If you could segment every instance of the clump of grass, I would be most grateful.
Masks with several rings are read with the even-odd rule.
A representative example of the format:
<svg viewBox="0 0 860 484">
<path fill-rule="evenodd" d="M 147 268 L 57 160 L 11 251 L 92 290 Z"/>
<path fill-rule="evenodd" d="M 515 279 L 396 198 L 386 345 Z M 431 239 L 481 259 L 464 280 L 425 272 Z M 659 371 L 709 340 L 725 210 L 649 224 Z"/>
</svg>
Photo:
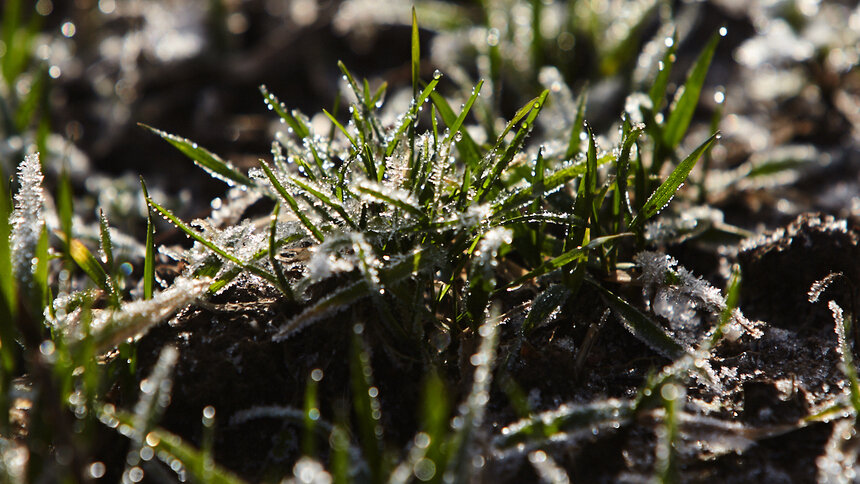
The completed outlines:
<svg viewBox="0 0 860 484">
<path fill-rule="evenodd" d="M 43 192 L 37 156 L 26 157 L 19 171 L 19 190 L 14 203 L 0 190 L 0 322 L 3 410 L 9 409 L 14 377 L 24 376 L 32 389 L 20 390 L 50 426 L 30 417 L 26 434 L 12 438 L 7 411 L 0 423 L 0 447 L 29 454 L 25 470 L 6 462 L 0 469 L 10 481 L 60 475 L 85 480 L 98 475 L 88 442 L 75 440 L 105 424 L 134 442 L 123 479 L 138 482 L 148 461 L 157 456 L 179 475 L 204 482 L 240 482 L 211 459 L 214 409 L 203 411 L 208 434 L 200 451 L 156 424 L 170 393 L 170 372 L 179 357 L 174 348 L 165 348 L 150 377 L 141 382 L 142 395 L 133 415 L 107 404 L 108 378 L 135 365 L 133 340 L 187 306 L 244 278 L 249 287 L 272 286 L 297 310 L 270 337 L 285 342 L 313 324 L 334 322 L 351 335 L 349 366 L 350 417 L 320 415 L 314 375 L 307 385 L 303 411 L 277 406 L 257 407 L 228 418 L 239 420 L 262 415 L 300 420 L 306 435 L 293 477 L 326 480 L 466 482 L 477 477 L 486 456 L 502 459 L 526 454 L 540 475 L 563 481 L 568 477 L 542 448 L 562 436 L 575 440 L 651 417 L 661 430 L 653 474 L 663 481 L 676 480 L 684 428 L 703 424 L 685 411 L 683 386 L 689 378 L 720 388 L 706 360 L 730 327 L 750 328 L 736 308 L 737 274 L 725 296 L 663 254 L 646 251 L 648 223 L 658 218 L 720 136 L 714 132 L 689 153 L 678 153 L 687 134 L 720 36 L 716 32 L 697 58 L 673 102 L 668 102 L 668 76 L 675 58 L 670 47 L 646 91 L 620 121 L 617 143 L 601 137 L 586 122 L 586 92 L 581 93 L 561 136 L 539 124 L 555 93 L 572 91 L 557 78 L 506 119 L 481 96 L 498 95 L 501 55 L 490 45 L 490 77 L 472 83 L 460 106 L 438 91 L 443 73 L 422 80 L 417 17 L 412 11 L 411 103 L 392 125 L 382 119 L 386 85 L 374 89 L 338 64 L 352 97 L 345 117 L 322 111 L 331 124 L 319 133 L 302 112 L 291 110 L 263 86 L 262 98 L 288 129 L 274 140 L 271 156 L 247 173 L 192 141 L 146 126 L 231 189 L 231 198 L 208 219 L 186 223 L 142 188 L 149 209 L 140 288 L 126 287 L 114 255 L 109 222 L 99 219 L 99 258 L 73 233 L 69 187 L 58 192 L 57 252 L 50 251 L 48 230 L 39 222 Z M 598 295 L 606 311 L 588 331 L 589 346 L 611 315 L 634 337 L 670 362 L 645 382 L 637 396 L 561 406 L 534 414 L 522 403 L 523 418 L 494 433 L 483 424 L 492 395 L 500 334 L 506 326 L 520 324 L 514 338 L 521 341 L 586 291 Z M 427 376 L 419 429 L 405 449 L 393 449 L 381 424 L 384 411 L 372 364 L 371 351 L 385 351 L 395 362 L 418 365 Z M 682 326 L 694 318 L 707 323 L 706 337 L 683 339 L 629 297 L 616 275 L 638 269 L 646 289 L 691 313 L 675 322 Z M 165 218 L 195 243 L 181 255 L 188 268 L 168 287 L 156 292 L 154 214 Z M 613 73 L 630 57 L 646 8 L 601 59 L 602 69 Z M 445 360 L 461 360 L 465 391 L 459 406 L 449 401 L 448 380 L 438 370 Z M 281 251 L 310 247 L 307 264 L 284 271 Z M 274 209 L 262 220 L 241 220 L 242 209 L 267 198 Z M 546 52 L 538 28 L 529 46 L 535 69 Z M 357 307 L 376 317 L 346 324 L 334 317 Z M 83 291 L 60 281 L 74 273 L 92 281 Z M 321 432 L 329 437 L 327 469 L 316 439 Z M 597 40 L 603 19 L 593 19 L 587 34 Z M 851 376 L 843 326 L 840 334 L 847 375 Z M 585 370 L 587 350 L 577 357 L 577 373 Z M 49 279 L 49 268 L 64 262 L 55 282 Z M 325 282 L 332 290 L 320 297 L 312 290 Z M 535 1 L 531 10 L 538 25 L 542 3 Z M 507 392 L 515 401 L 517 386 L 508 378 Z M 430 341 L 439 336 L 455 343 L 436 345 Z M 371 337 L 383 342 L 380 349 L 367 344 Z"/>
</svg>

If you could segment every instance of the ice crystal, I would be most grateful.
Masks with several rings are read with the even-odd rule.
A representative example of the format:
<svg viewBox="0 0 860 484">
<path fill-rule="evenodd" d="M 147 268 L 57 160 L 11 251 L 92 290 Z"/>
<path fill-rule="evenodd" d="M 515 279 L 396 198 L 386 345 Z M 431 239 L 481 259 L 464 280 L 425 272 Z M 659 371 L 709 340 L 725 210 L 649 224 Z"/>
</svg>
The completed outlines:
<svg viewBox="0 0 860 484">
<path fill-rule="evenodd" d="M 829 287 L 832 282 L 837 278 L 845 275 L 840 272 L 838 273 L 831 273 L 822 279 L 814 282 L 808 292 L 808 299 L 810 303 L 814 303 L 818 301 L 820 297 Z"/>
<path fill-rule="evenodd" d="M 42 185 L 43 177 L 39 155 L 39 153 L 27 155 L 19 165 L 17 178 L 20 187 L 15 196 L 15 207 L 9 221 L 11 227 L 10 244 L 14 275 L 19 284 L 23 287 L 31 288 L 33 281 L 33 267 L 35 262 L 36 248 L 44 226 L 43 206 L 45 201 Z"/>
<path fill-rule="evenodd" d="M 719 290 L 694 275 L 683 267 L 678 266 L 677 261 L 668 255 L 647 251 L 642 251 L 633 258 L 642 271 L 640 279 L 643 284 L 646 297 L 654 301 L 654 310 L 674 324 L 682 326 L 691 320 L 696 310 L 701 309 L 716 314 L 725 309 L 725 300 Z"/>
</svg>

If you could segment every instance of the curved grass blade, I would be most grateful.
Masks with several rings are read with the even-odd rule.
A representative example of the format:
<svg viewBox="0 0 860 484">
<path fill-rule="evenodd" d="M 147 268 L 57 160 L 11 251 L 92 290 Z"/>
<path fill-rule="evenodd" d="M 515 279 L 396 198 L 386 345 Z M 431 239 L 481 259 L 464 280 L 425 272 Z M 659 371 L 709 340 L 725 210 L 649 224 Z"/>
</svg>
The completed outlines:
<svg viewBox="0 0 860 484">
<path fill-rule="evenodd" d="M 465 104 L 461 112 L 449 127 L 449 132 L 443 143 L 449 142 L 452 138 L 456 138 L 457 133 L 460 132 L 463 122 L 470 111 L 477 98 L 480 94 L 484 82 L 481 78 L 473 89 L 471 95 Z"/>
<path fill-rule="evenodd" d="M 315 145 L 311 137 L 309 128 L 303 123 L 299 117 L 294 116 L 288 112 L 285 105 L 273 94 L 268 91 L 265 85 L 261 85 L 259 88 L 267 105 L 278 114 L 278 115 L 300 139 L 307 140 L 312 156 L 320 173 L 324 175 L 323 162 L 319 155 Z"/>
<path fill-rule="evenodd" d="M 571 294 L 570 289 L 560 284 L 556 284 L 551 286 L 535 298 L 530 310 L 522 326 L 522 331 L 523 335 L 528 335 L 533 329 L 542 324 L 550 317 L 550 315 L 565 303 Z"/>
<path fill-rule="evenodd" d="M 529 280 L 540 276 L 562 267 L 584 256 L 590 251 L 612 240 L 633 235 L 632 233 L 622 233 L 613 235 L 605 236 L 594 239 L 584 246 L 572 249 L 544 263 L 528 273 L 506 285 L 505 287 L 496 291 L 497 292 L 508 288 L 517 286 Z"/>
<path fill-rule="evenodd" d="M 585 111 L 587 100 L 587 91 L 583 91 L 578 101 L 576 117 L 572 126 L 567 149 L 565 153 L 565 159 L 572 159 L 576 154 L 580 152 L 581 135 L 585 120 Z"/>
<path fill-rule="evenodd" d="M 272 185 L 286 202 L 302 223 L 314 237 L 319 242 L 324 242 L 324 235 L 319 231 L 300 208 L 295 200 L 286 190 L 264 160 L 260 160 L 260 164 Z"/>
<path fill-rule="evenodd" d="M 591 278 L 586 276 L 585 281 L 602 293 L 606 302 L 622 319 L 626 328 L 632 335 L 663 356 L 674 361 L 688 354 L 685 348 L 668 334 L 665 330 L 655 323 L 643 313 L 623 299 L 613 293 Z"/>
<path fill-rule="evenodd" d="M 564 168 L 544 178 L 544 192 L 551 192 L 569 181 L 585 174 L 587 169 L 586 163 L 579 163 L 574 165 Z M 497 213 L 520 206 L 531 200 L 534 196 L 534 187 L 530 186 L 515 192 L 507 198 L 497 203 L 493 207 L 493 213 Z M 609 162 L 614 158 L 610 154 L 597 159 L 597 167 Z"/>
<path fill-rule="evenodd" d="M 249 178 L 240 172 L 230 163 L 222 159 L 217 155 L 187 139 L 176 136 L 157 129 L 142 123 L 138 123 L 138 125 L 152 132 L 171 144 L 215 178 L 222 180 L 231 186 L 238 184 L 250 187 L 255 187 L 255 183 Z"/>
<path fill-rule="evenodd" d="M 147 205 L 147 221 L 145 249 L 145 256 L 143 276 L 143 282 L 144 290 L 143 299 L 152 299 L 153 293 L 155 279 L 154 260 L 155 249 L 154 236 L 154 225 L 152 221 L 152 216 L 151 209 Z M 148 203 L 149 195 L 143 177 L 141 175 L 140 179 L 142 190 L 145 199 Z"/>
<path fill-rule="evenodd" d="M 264 279 L 273 284 L 278 284 L 277 277 L 263 269 L 251 264 L 242 261 L 224 249 L 201 235 L 183 222 L 171 212 L 147 197 L 147 203 L 187 235 L 193 239 L 199 242 L 215 253 L 242 268 Z"/>
<path fill-rule="evenodd" d="M 98 287 L 107 293 L 111 293 L 111 288 L 108 284 L 107 279 L 107 275 L 104 269 L 96 258 L 86 246 L 79 240 L 74 238 L 69 240 L 68 235 L 60 231 L 56 231 L 56 233 L 67 247 L 68 253 L 71 258 Z"/>
<path fill-rule="evenodd" d="M 211 462 L 206 462 L 203 453 L 192 446 L 177 435 L 158 427 L 149 431 L 146 435 L 147 444 L 151 444 L 157 455 L 160 456 L 165 454 L 179 461 L 188 472 L 194 477 L 196 482 L 205 482 L 213 484 L 244 484 L 243 480 L 229 471 Z M 103 409 L 100 419 L 108 422 L 114 419 L 122 424 L 132 426 L 134 419 L 130 413 Z M 209 467 L 205 475 L 198 475 L 194 472 L 198 469 L 205 469 Z"/>
<path fill-rule="evenodd" d="M 418 94 L 420 77 L 420 43 L 418 23 L 415 6 L 413 4 L 412 9 L 411 53 L 411 72 L 412 76 L 413 98 Z"/>
<path fill-rule="evenodd" d="M 474 169 L 479 166 L 481 158 L 480 150 L 477 144 L 467 130 L 460 130 L 461 138 L 456 144 L 465 165 L 470 169 Z M 430 96 L 431 100 L 436 107 L 444 122 L 449 128 L 454 126 L 458 117 L 448 103 L 444 96 L 434 91 Z"/>
<path fill-rule="evenodd" d="M 441 78 L 434 77 L 434 79 L 429 82 L 421 93 L 417 97 L 407 113 L 403 118 L 394 135 L 386 147 L 385 152 L 385 158 L 390 157 L 393 153 L 400 139 L 407 128 L 413 124 L 412 122 L 417 114 L 419 109 L 424 103 L 433 91 Z"/>
<path fill-rule="evenodd" d="M 578 431 L 586 431 L 590 434 L 596 426 L 613 426 L 627 422 L 633 417 L 634 411 L 633 403 L 627 400 L 610 399 L 604 401 L 586 404 L 566 404 L 556 409 L 540 413 L 511 424 L 501 429 L 501 435 L 494 439 L 499 447 L 507 448 L 531 440 L 544 440 L 562 432 L 570 433 Z"/>
<path fill-rule="evenodd" d="M 390 205 L 395 206 L 417 217 L 422 220 L 426 219 L 427 215 L 420 207 L 415 206 L 400 198 L 386 194 L 380 189 L 364 184 L 356 187 L 357 191 L 369 195 Z"/>
<path fill-rule="evenodd" d="M 671 72 L 675 62 L 678 43 L 678 33 L 676 28 L 673 32 L 672 38 L 673 42 L 671 46 L 666 50 L 661 63 L 662 69 L 659 69 L 656 77 L 649 91 L 649 97 L 652 103 L 653 109 L 657 112 L 661 107 L 661 103 L 665 96 Z"/>
<path fill-rule="evenodd" d="M 686 133 L 691 121 L 699 99 L 710 64 L 720 38 L 720 33 L 715 33 L 699 56 L 689 73 L 669 114 L 663 131 L 664 143 L 671 151 L 676 148 Z"/>
<path fill-rule="evenodd" d="M 526 137 L 530 132 L 535 119 L 540 112 L 545 103 L 546 98 L 549 94 L 549 90 L 544 90 L 540 95 L 518 111 L 514 117 L 508 124 L 497 140 L 496 147 L 498 148 L 503 141 L 507 133 L 512 129 L 516 122 L 525 117 L 511 143 L 507 148 L 504 154 L 493 167 L 491 173 L 484 179 L 478 192 L 479 201 L 483 201 L 490 191 L 493 184 L 499 177 L 521 147 L 524 142 Z"/>
<path fill-rule="evenodd" d="M 655 215 L 661 211 L 671 200 L 676 192 L 684 182 L 702 154 L 718 139 L 720 133 L 715 133 L 703 143 L 678 165 L 662 184 L 652 194 L 644 204 L 631 223 L 631 228 L 636 227 Z"/>
</svg>

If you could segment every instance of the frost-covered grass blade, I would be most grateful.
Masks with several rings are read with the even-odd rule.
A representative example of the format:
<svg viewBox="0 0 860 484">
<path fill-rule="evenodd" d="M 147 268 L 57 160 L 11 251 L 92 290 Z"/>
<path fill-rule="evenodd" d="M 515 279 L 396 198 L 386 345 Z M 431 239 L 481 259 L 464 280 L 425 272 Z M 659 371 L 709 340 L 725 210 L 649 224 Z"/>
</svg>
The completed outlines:
<svg viewBox="0 0 860 484">
<path fill-rule="evenodd" d="M 255 183 L 245 175 L 239 172 L 232 164 L 206 149 L 197 145 L 195 142 L 165 132 L 147 125 L 140 123 L 140 126 L 159 136 L 172 145 L 215 178 L 219 179 L 231 185 L 237 184 L 249 187 L 254 187 Z"/>
</svg>

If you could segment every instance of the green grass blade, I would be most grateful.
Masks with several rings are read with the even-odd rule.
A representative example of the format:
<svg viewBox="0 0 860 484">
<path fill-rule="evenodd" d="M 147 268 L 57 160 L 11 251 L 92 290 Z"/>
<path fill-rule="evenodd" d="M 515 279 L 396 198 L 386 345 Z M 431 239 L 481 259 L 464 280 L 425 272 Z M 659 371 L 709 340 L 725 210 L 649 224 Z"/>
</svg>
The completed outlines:
<svg viewBox="0 0 860 484">
<path fill-rule="evenodd" d="M 627 330 L 635 337 L 661 355 L 674 361 L 687 354 L 685 348 L 671 336 L 667 332 L 638 309 L 604 287 L 598 282 L 586 276 L 585 281 L 602 293 L 606 302 L 622 319 Z"/>
<path fill-rule="evenodd" d="M 390 205 L 395 206 L 417 217 L 422 220 L 425 220 L 427 216 L 426 212 L 421 208 L 410 203 L 399 197 L 389 195 L 385 193 L 379 188 L 367 184 L 357 186 L 357 191 L 369 195 Z"/>
<path fill-rule="evenodd" d="M 249 187 L 254 187 L 255 183 L 249 178 L 240 172 L 230 163 L 222 159 L 217 155 L 189 140 L 165 132 L 152 127 L 145 124 L 139 123 L 140 126 L 159 136 L 163 139 L 168 142 L 206 171 L 212 176 L 225 182 L 231 186 L 237 184 Z"/>
<path fill-rule="evenodd" d="M 627 400 L 610 399 L 603 401 L 581 405 L 576 404 L 566 405 L 559 409 L 537 414 L 509 425 L 501 429 L 501 434 L 494 441 L 499 447 L 506 448 L 523 442 L 544 440 L 562 432 L 574 433 L 578 430 L 591 430 L 600 426 L 610 426 L 614 427 L 630 420 L 634 414 L 633 404 Z"/>
<path fill-rule="evenodd" d="M 420 43 L 418 23 L 415 6 L 413 4 L 412 9 L 412 24 L 411 47 L 411 71 L 412 77 L 413 97 L 415 97 L 419 91 L 420 71 Z"/>
<path fill-rule="evenodd" d="M 565 303 L 571 294 L 571 291 L 565 286 L 558 283 L 547 288 L 546 290 L 536 297 L 532 304 L 531 308 L 522 326 L 522 332 L 524 336 L 528 335 L 532 330 L 545 322 L 550 316 L 554 312 Z"/>
<path fill-rule="evenodd" d="M 158 456 L 163 452 L 180 461 L 196 482 L 205 482 L 211 484 L 244 484 L 243 480 L 228 470 L 204 459 L 203 452 L 195 448 L 177 435 L 161 428 L 154 428 L 147 433 L 147 443 L 154 443 L 153 448 Z M 103 420 L 109 421 L 113 418 L 126 425 L 133 426 L 133 416 L 125 412 L 103 412 Z M 208 469 L 205 475 L 199 475 L 194 471 L 198 469 Z"/>
<path fill-rule="evenodd" d="M 302 189 L 306 191 L 337 212 L 352 229 L 357 230 L 358 227 L 346 211 L 342 204 L 334 200 L 327 196 L 319 190 L 306 183 L 297 177 L 290 177 L 289 181 Z"/>
<path fill-rule="evenodd" d="M 155 275 L 154 260 L 155 254 L 154 227 L 151 210 L 147 204 L 147 222 L 145 248 L 146 249 L 143 276 L 143 282 L 144 290 L 143 299 L 151 299 L 153 296 L 153 292 L 155 280 Z M 141 175 L 140 180 L 143 194 L 146 201 L 148 202 L 149 196 L 143 177 Z"/>
<path fill-rule="evenodd" d="M 465 104 L 461 112 L 449 127 L 449 132 L 443 143 L 447 143 L 450 139 L 455 138 L 457 133 L 461 130 L 462 125 L 466 117 L 470 111 L 473 105 L 480 94 L 484 81 L 480 80 L 473 89 L 471 95 Z"/>
<path fill-rule="evenodd" d="M 370 469 L 371 482 L 379 483 L 384 482 L 384 462 L 380 404 L 378 398 L 378 389 L 373 385 L 370 358 L 361 335 L 364 326 L 358 323 L 353 330 L 352 346 L 350 366 L 350 378 L 353 407 L 355 413 L 359 439 L 364 457 Z"/>
<path fill-rule="evenodd" d="M 269 91 L 265 85 L 261 85 L 259 89 L 268 107 L 278 115 L 298 137 L 303 139 L 310 135 L 309 129 L 295 117 L 289 113 L 285 105 L 273 94 Z"/>
<path fill-rule="evenodd" d="M 71 181 L 67 169 L 67 164 L 64 163 L 58 182 L 56 203 L 57 205 L 57 213 L 60 223 L 60 229 L 70 237 L 74 236 L 72 229 L 72 219 L 74 211 L 73 200 L 73 195 Z"/>
<path fill-rule="evenodd" d="M 309 232 L 320 242 L 324 242 L 324 236 L 307 217 L 298 205 L 296 201 L 286 190 L 264 160 L 260 160 L 260 164 L 271 183 L 276 190 L 287 203 L 290 208 Z"/>
<path fill-rule="evenodd" d="M 686 133 L 691 121 L 699 99 L 711 61 L 720 38 L 719 33 L 715 33 L 699 56 L 689 73 L 686 81 L 670 112 L 663 132 L 665 145 L 672 150 L 676 148 Z"/>
<path fill-rule="evenodd" d="M 99 208 L 100 247 L 103 257 L 103 261 L 109 268 L 114 266 L 113 245 L 108 222 L 103 210 Z"/>
<path fill-rule="evenodd" d="M 849 392 L 851 404 L 854 409 L 855 415 L 860 415 L 860 381 L 856 367 L 853 361 L 853 350 L 847 326 L 851 325 L 852 319 L 852 315 L 849 311 L 846 318 L 843 313 L 843 309 L 834 301 L 830 300 L 828 304 L 833 316 L 838 342 L 837 351 L 840 357 L 840 368 L 848 379 L 849 383 Z"/>
<path fill-rule="evenodd" d="M 544 191 L 549 192 L 586 173 L 587 167 L 587 163 L 579 163 L 559 170 L 544 178 Z M 513 193 L 507 198 L 497 203 L 493 207 L 493 213 L 497 213 L 521 206 L 534 198 L 534 187 L 530 186 Z M 600 166 L 613 160 L 612 156 L 608 155 L 597 159 L 597 165 Z"/>
<path fill-rule="evenodd" d="M 58 233 L 66 244 L 68 252 L 71 258 L 97 286 L 109 294 L 112 288 L 108 284 L 107 274 L 97 259 L 87 247 L 78 239 L 69 239 L 67 234 Z"/>
<path fill-rule="evenodd" d="M 481 158 L 481 151 L 476 143 L 467 130 L 461 130 L 461 138 L 456 144 L 464 163 L 468 168 L 473 169 L 479 166 Z M 432 92 L 430 96 L 431 100 L 436 107 L 444 122 L 449 128 L 454 126 L 458 117 L 448 103 L 448 101 L 440 93 Z"/>
<path fill-rule="evenodd" d="M 516 154 L 521 149 L 526 137 L 530 132 L 536 118 L 545 104 L 545 100 L 549 93 L 549 90 L 544 90 L 541 95 L 532 100 L 527 105 L 520 109 L 514 117 L 508 124 L 502 134 L 498 138 L 496 146 L 499 147 L 507 133 L 512 129 L 516 122 L 525 117 L 511 143 L 507 148 L 505 152 L 494 166 L 490 174 L 484 179 L 478 192 L 479 200 L 483 201 L 490 192 L 493 184 L 501 175 L 504 170 Z"/>
<path fill-rule="evenodd" d="M 147 197 L 147 203 L 188 236 L 197 241 L 212 251 L 225 259 L 250 272 L 265 279 L 272 284 L 277 284 L 277 278 L 272 274 L 254 265 L 242 261 L 223 248 L 211 241 L 207 239 L 183 222 L 171 212 L 152 200 L 151 198 Z"/>
<path fill-rule="evenodd" d="M 631 223 L 631 227 L 637 227 L 661 211 L 671 200 L 684 182 L 702 154 L 718 139 L 720 133 L 715 133 L 703 143 L 678 165 L 662 184 L 652 194 L 644 204 Z"/>
<path fill-rule="evenodd" d="M 328 118 L 349 141 L 350 143 L 356 151 L 360 151 L 361 149 L 360 145 L 356 141 L 354 137 L 350 135 L 346 128 L 331 114 L 323 108 L 323 112 Z"/>
<path fill-rule="evenodd" d="M 576 247 L 548 261 L 526 274 L 508 284 L 506 288 L 517 286 L 529 280 L 543 275 L 560 268 L 584 256 L 590 251 L 610 241 L 623 237 L 631 236 L 631 233 L 624 233 L 620 234 L 610 235 L 593 239 L 586 245 L 582 247 Z"/>
<path fill-rule="evenodd" d="M 672 36 L 672 45 L 667 48 L 660 65 L 661 66 L 649 91 L 649 98 L 651 99 L 653 110 L 656 112 L 661 109 L 661 104 L 665 96 L 671 72 L 675 62 L 678 43 L 678 33 L 676 28 Z"/>
<path fill-rule="evenodd" d="M 617 159 L 616 174 L 616 179 L 617 187 L 624 210 L 628 214 L 632 214 L 627 189 L 628 176 L 630 164 L 630 156 L 632 148 L 643 130 L 637 127 L 630 130 L 626 135 L 623 141 L 621 151 Z"/>
<path fill-rule="evenodd" d="M 385 158 L 390 157 L 393 153 L 403 134 L 408 127 L 412 125 L 420 107 L 421 107 L 433 91 L 441 78 L 434 77 L 434 79 L 430 81 L 414 102 L 407 113 L 403 118 L 394 135 L 386 147 L 385 152 Z"/>
<path fill-rule="evenodd" d="M 580 138 L 585 120 L 585 112 L 587 101 L 587 91 L 583 91 L 578 101 L 576 117 L 572 126 L 567 149 L 565 155 L 565 159 L 572 159 L 580 150 L 581 139 Z"/>
<path fill-rule="evenodd" d="M 585 174 L 579 185 L 573 211 L 574 216 L 586 222 L 593 217 L 593 205 L 596 186 L 597 176 L 596 146 L 593 131 L 587 125 L 588 139 L 588 146 L 586 160 L 586 169 Z M 586 228 L 588 228 L 584 225 L 575 228 L 570 232 L 571 236 L 569 242 L 576 246 L 582 245 L 585 240 Z"/>
</svg>

